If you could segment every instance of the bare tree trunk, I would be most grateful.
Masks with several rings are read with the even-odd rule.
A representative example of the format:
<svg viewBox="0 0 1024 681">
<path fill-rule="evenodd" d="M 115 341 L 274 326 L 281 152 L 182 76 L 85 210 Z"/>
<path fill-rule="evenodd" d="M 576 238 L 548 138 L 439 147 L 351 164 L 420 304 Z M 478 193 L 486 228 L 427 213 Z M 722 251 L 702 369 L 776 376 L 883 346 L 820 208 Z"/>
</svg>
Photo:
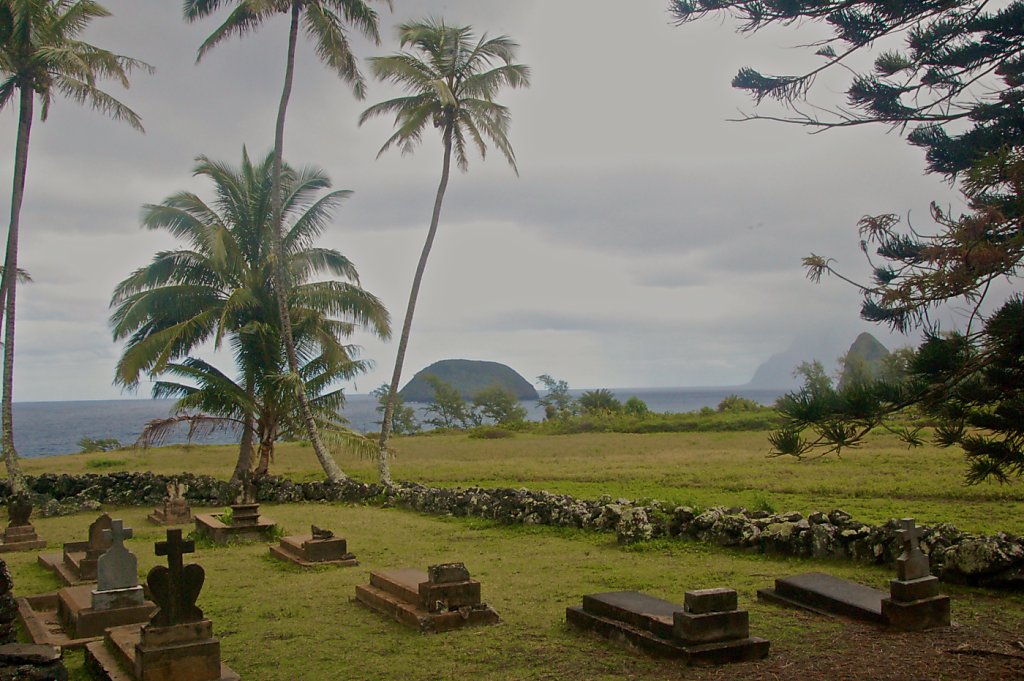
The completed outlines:
<svg viewBox="0 0 1024 681">
<path fill-rule="evenodd" d="M 292 86 L 301 3 L 297 0 L 292 3 L 286 74 L 277 118 L 272 173 L 272 195 L 271 200 L 273 231 L 273 255 L 276 284 L 275 289 L 281 322 L 282 334 L 290 371 L 296 381 L 296 395 L 299 401 L 302 417 L 315 453 L 330 482 L 338 482 L 347 478 L 321 440 L 299 372 L 287 298 L 289 283 L 283 241 L 282 190 L 283 142 L 286 111 Z"/>
<path fill-rule="evenodd" d="M 449 178 L 452 140 L 452 124 L 448 123 L 443 134 L 444 152 L 442 173 L 436 195 L 428 234 L 422 250 L 414 277 L 398 347 L 395 365 L 382 420 L 378 456 L 378 470 L 381 483 L 388 487 L 393 487 L 393 482 L 390 471 L 388 442 L 392 426 L 397 396 L 417 299 L 427 261 L 437 230 L 442 205 Z"/>
<path fill-rule="evenodd" d="M 11 214 L 2 282 L 2 288 L 5 293 L 4 326 L 3 391 L 0 413 L 2 421 L 2 451 L 12 493 L 25 491 L 26 487 L 14 443 L 13 420 L 13 384 L 17 274 L 17 265 L 20 215 L 24 193 L 30 135 L 33 114 L 34 94 L 33 89 L 22 86 L 19 90 L 20 105 L 11 206 Z"/>
</svg>

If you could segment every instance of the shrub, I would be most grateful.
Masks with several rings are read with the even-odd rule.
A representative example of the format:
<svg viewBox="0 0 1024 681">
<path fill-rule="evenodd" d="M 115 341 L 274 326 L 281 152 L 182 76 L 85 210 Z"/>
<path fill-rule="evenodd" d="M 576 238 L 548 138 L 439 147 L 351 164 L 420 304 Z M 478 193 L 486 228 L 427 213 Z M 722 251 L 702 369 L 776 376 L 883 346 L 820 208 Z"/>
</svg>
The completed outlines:
<svg viewBox="0 0 1024 681">
<path fill-rule="evenodd" d="M 631 396 L 625 403 L 622 410 L 624 414 L 639 418 L 647 417 L 650 413 L 648 406 L 643 400 L 635 396 Z"/>
<path fill-rule="evenodd" d="M 752 400 L 733 394 L 731 394 L 722 400 L 717 407 L 717 411 L 721 413 L 726 412 L 732 413 L 737 412 L 745 412 L 758 411 L 762 409 L 762 405 Z"/>
<path fill-rule="evenodd" d="M 103 452 L 124 449 L 124 445 L 118 440 L 114 438 L 104 438 L 100 439 L 83 436 L 78 442 L 81 453 Z"/>
<path fill-rule="evenodd" d="M 484 426 L 475 428 L 470 432 L 468 437 L 474 439 L 500 439 L 514 437 L 515 433 L 507 429 L 495 426 Z"/>
</svg>

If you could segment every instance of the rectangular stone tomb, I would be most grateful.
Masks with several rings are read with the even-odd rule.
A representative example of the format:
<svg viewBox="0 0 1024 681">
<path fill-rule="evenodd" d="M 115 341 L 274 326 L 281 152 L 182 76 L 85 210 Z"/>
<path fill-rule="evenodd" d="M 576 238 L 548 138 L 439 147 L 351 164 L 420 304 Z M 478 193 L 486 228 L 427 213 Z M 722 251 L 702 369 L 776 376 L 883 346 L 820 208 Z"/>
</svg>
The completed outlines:
<svg viewBox="0 0 1024 681">
<path fill-rule="evenodd" d="M 221 514 L 195 514 L 194 519 L 197 535 L 210 537 L 216 543 L 223 544 L 232 539 L 253 540 L 259 540 L 268 539 L 273 532 L 275 527 L 274 521 L 261 517 L 258 511 L 258 504 L 243 504 L 232 506 L 232 516 L 230 524 L 223 522 Z"/>
<path fill-rule="evenodd" d="M 683 606 L 636 591 L 624 591 L 584 595 L 582 606 L 566 608 L 566 621 L 570 625 L 583 630 L 593 631 L 609 639 L 622 642 L 658 656 L 680 658 L 689 664 L 702 665 L 750 661 L 761 659 L 769 653 L 770 642 L 764 639 L 749 636 L 749 617 L 746 611 L 737 609 L 736 591 L 729 589 L 710 589 L 688 592 Z"/>
<path fill-rule="evenodd" d="M 213 637 L 210 620 L 191 624 L 185 637 L 180 626 L 155 628 L 132 625 L 108 629 L 103 640 L 95 640 L 87 644 L 86 666 L 96 679 L 104 681 L 240 681 L 240 676 L 220 662 L 219 641 Z"/>
<path fill-rule="evenodd" d="M 193 517 L 190 506 L 182 499 L 180 500 L 169 500 L 154 509 L 153 513 L 149 514 L 148 519 L 152 522 L 159 525 L 185 525 L 193 523 Z"/>
<path fill-rule="evenodd" d="M 156 604 L 142 598 L 142 586 L 136 590 L 126 589 L 118 601 L 118 594 L 107 592 L 97 601 L 93 585 L 86 584 L 64 588 L 55 593 L 26 597 L 17 599 L 19 618 L 34 643 L 52 645 L 64 648 L 79 648 L 91 641 L 101 638 L 106 628 L 146 622 L 156 609 Z"/>
<path fill-rule="evenodd" d="M 270 552 L 274 557 L 294 563 L 304 567 L 309 567 L 315 565 L 331 565 L 354 566 L 359 564 L 354 554 L 348 552 L 346 539 L 339 537 L 331 537 L 322 539 L 311 536 L 290 536 L 281 538 L 279 546 L 270 546 Z"/>
<path fill-rule="evenodd" d="M 39 538 L 33 526 L 30 524 L 18 526 L 9 526 L 4 530 L 2 542 L 0 545 L 0 553 L 33 550 L 46 547 L 46 540 Z"/>
<path fill-rule="evenodd" d="M 759 599 L 779 604 L 793 606 L 821 614 L 839 615 L 890 626 L 902 630 L 918 630 L 950 625 L 950 599 L 938 593 L 938 579 L 932 576 L 911 580 L 891 580 L 890 594 L 845 580 L 821 573 L 806 573 L 777 580 L 774 589 L 758 590 Z"/>
<path fill-rule="evenodd" d="M 74 585 L 97 580 L 97 565 L 99 557 L 111 547 L 112 543 L 111 539 L 103 534 L 105 530 L 111 530 L 112 520 L 108 514 L 103 514 L 89 526 L 89 539 L 85 541 L 64 543 L 62 554 L 39 554 L 38 559 L 39 564 L 55 572 L 65 585 Z"/>
<path fill-rule="evenodd" d="M 425 632 L 440 632 L 471 625 L 497 624 L 501 619 L 489 605 L 481 602 L 481 584 L 470 578 L 467 570 L 460 563 L 432 567 L 427 571 L 410 568 L 370 572 L 370 584 L 356 586 L 356 599 L 374 610 L 389 615 L 401 623 Z"/>
</svg>

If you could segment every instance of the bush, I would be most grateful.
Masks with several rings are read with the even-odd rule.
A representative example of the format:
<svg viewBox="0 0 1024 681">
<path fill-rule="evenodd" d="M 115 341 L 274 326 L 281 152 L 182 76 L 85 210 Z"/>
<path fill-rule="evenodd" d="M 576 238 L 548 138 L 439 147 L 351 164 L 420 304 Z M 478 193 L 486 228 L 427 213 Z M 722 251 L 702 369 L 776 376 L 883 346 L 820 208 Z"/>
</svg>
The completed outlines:
<svg viewBox="0 0 1024 681">
<path fill-rule="evenodd" d="M 623 413 L 630 416 L 641 418 L 648 416 L 650 414 L 650 410 L 645 402 L 636 396 L 630 396 L 623 406 Z"/>
<path fill-rule="evenodd" d="M 78 442 L 81 453 L 105 452 L 123 449 L 126 447 L 120 441 L 114 438 L 95 439 L 84 435 Z"/>
<path fill-rule="evenodd" d="M 622 404 L 609 389 L 602 389 L 586 391 L 578 398 L 578 403 L 582 412 L 586 414 L 596 414 L 604 412 L 617 413 L 622 411 Z"/>
<path fill-rule="evenodd" d="M 763 406 L 755 401 L 733 394 L 731 394 L 722 400 L 717 407 L 717 411 L 721 413 L 749 412 L 762 410 Z"/>
</svg>

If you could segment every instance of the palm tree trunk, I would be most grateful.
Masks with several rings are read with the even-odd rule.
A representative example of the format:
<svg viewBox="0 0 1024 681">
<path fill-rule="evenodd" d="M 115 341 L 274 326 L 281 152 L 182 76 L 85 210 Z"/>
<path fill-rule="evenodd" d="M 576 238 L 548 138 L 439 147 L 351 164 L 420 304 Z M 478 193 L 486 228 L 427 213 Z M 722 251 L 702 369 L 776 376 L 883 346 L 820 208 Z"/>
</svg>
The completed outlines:
<svg viewBox="0 0 1024 681">
<path fill-rule="evenodd" d="M 296 381 L 295 389 L 299 401 L 302 418 L 308 432 L 313 449 L 330 482 L 338 482 L 347 478 L 323 444 L 318 431 L 299 371 L 297 355 L 294 343 L 287 297 L 289 287 L 283 242 L 283 226 L 281 186 L 283 158 L 283 141 L 286 112 L 292 86 L 301 3 L 296 0 L 292 3 L 286 74 L 276 124 L 274 153 L 272 171 L 272 194 L 271 201 L 273 228 L 273 243 L 276 285 L 275 289 L 281 321 L 282 334 L 290 371 Z"/>
<path fill-rule="evenodd" d="M 253 465 L 253 438 L 254 419 L 252 414 L 245 416 L 242 436 L 240 442 L 239 454 L 235 468 L 230 479 L 230 483 L 236 483 L 241 480 L 244 473 L 252 471 Z"/>
<path fill-rule="evenodd" d="M 23 86 L 19 88 L 20 106 L 11 207 L 11 214 L 2 282 L 5 303 L 4 320 L 3 392 L 0 413 L 2 421 L 2 450 L 12 494 L 26 490 L 23 472 L 19 464 L 14 443 L 13 424 L 13 383 L 17 273 L 17 262 L 20 214 L 24 193 L 31 126 L 33 114 L 34 94 L 33 89 Z"/>
<path fill-rule="evenodd" d="M 452 124 L 448 123 L 443 133 L 444 150 L 442 174 L 437 191 L 430 225 L 414 277 L 398 347 L 395 365 L 382 420 L 378 456 L 378 470 L 381 483 L 389 488 L 393 486 L 390 470 L 388 442 L 392 426 L 397 396 L 417 299 L 427 261 L 437 230 L 442 205 L 449 178 L 452 140 Z"/>
</svg>

